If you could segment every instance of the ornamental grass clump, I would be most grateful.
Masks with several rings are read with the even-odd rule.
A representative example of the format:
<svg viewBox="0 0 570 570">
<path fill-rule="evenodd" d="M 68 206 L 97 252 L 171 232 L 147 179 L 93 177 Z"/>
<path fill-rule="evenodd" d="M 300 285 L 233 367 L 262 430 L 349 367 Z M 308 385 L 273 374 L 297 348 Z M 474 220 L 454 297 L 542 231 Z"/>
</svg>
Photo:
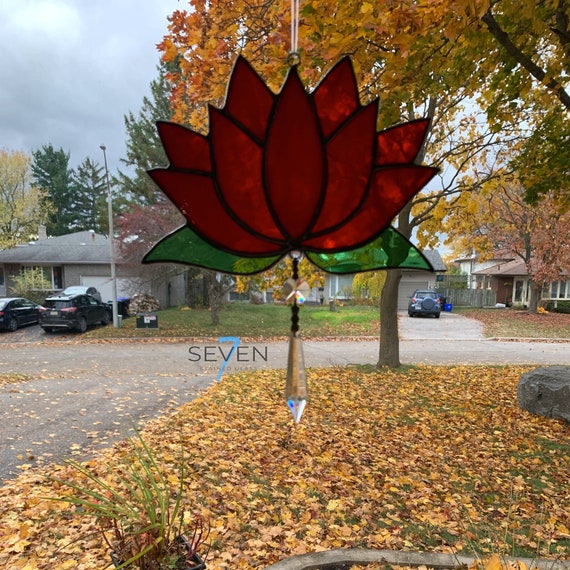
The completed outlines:
<svg viewBox="0 0 570 570">
<path fill-rule="evenodd" d="M 185 569 L 205 566 L 197 552 L 207 539 L 208 527 L 202 516 L 190 514 L 183 501 L 184 481 L 184 457 L 180 460 L 179 476 L 165 476 L 150 449 L 138 431 L 136 436 L 128 438 L 121 446 L 121 452 L 115 464 L 104 463 L 104 474 L 98 475 L 85 464 L 70 460 L 66 462 L 82 476 L 83 483 L 70 479 L 50 479 L 70 492 L 49 500 L 63 501 L 74 506 L 77 514 L 94 517 L 99 531 L 111 551 L 111 559 L 117 568 L 137 568 L 141 570 Z M 176 490 L 171 489 L 172 482 Z"/>
</svg>

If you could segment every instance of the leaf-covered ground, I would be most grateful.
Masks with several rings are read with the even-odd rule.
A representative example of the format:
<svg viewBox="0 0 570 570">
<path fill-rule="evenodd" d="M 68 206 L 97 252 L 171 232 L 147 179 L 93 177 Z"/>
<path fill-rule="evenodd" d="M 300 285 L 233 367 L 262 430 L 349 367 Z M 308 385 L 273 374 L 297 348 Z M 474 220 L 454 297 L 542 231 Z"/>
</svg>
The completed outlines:
<svg viewBox="0 0 570 570">
<path fill-rule="evenodd" d="M 164 469 L 175 482 L 182 441 L 189 476 L 186 487 L 189 506 L 209 519 L 211 528 L 208 570 L 262 568 L 292 554 L 332 548 L 358 546 L 387 549 L 455 551 L 476 549 L 519 555 L 566 558 L 570 557 L 570 426 L 564 422 L 532 416 L 517 407 L 516 389 L 522 368 L 456 367 L 421 367 L 399 372 L 368 372 L 357 369 L 310 370 L 311 399 L 300 425 L 294 425 L 283 400 L 283 373 L 271 371 L 231 375 L 170 417 L 152 423 L 143 435 L 154 448 Z M 12 569 L 103 569 L 109 564 L 108 553 L 88 520 L 71 512 L 67 506 L 42 499 L 62 493 L 47 482 L 42 471 L 29 471 L 0 488 L 0 567 Z M 94 470 L 104 461 L 112 461 L 114 450 L 91 461 Z M 65 467 L 51 467 L 58 477 L 74 477 Z"/>
<path fill-rule="evenodd" d="M 510 309 L 466 309 L 462 308 L 457 311 L 468 318 L 479 320 L 484 326 L 484 333 L 486 337 L 509 338 L 534 338 L 558 340 L 563 339 L 570 339 L 570 314 L 556 313 L 552 312 L 532 314 L 522 310 Z"/>
</svg>

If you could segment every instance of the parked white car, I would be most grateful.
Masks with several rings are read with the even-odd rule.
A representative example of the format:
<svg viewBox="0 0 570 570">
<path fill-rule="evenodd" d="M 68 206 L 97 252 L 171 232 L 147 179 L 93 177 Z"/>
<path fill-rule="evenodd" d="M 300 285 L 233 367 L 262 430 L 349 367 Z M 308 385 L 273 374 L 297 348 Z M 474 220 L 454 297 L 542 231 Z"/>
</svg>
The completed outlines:
<svg viewBox="0 0 570 570">
<path fill-rule="evenodd" d="M 86 294 L 90 295 L 94 297 L 101 303 L 102 299 L 100 292 L 94 287 L 90 286 L 70 286 L 65 289 L 62 293 L 64 295 L 71 295 Z"/>
</svg>

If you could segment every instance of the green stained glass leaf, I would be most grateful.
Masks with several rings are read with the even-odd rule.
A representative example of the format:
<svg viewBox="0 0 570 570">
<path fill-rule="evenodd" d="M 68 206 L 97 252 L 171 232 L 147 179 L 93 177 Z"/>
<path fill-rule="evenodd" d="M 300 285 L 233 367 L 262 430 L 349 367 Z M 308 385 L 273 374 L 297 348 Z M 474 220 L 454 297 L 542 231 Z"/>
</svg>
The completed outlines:
<svg viewBox="0 0 570 570">
<path fill-rule="evenodd" d="M 277 256 L 261 258 L 250 258 L 240 257 L 217 249 L 203 240 L 187 226 L 183 226 L 165 237 L 154 246 L 144 257 L 142 262 L 148 264 L 170 262 L 186 264 L 214 270 L 235 275 L 249 275 L 261 272 L 269 268 L 279 260 L 281 256 Z"/>
<path fill-rule="evenodd" d="M 392 227 L 388 227 L 377 239 L 362 247 L 355 249 L 332 254 L 307 252 L 308 259 L 318 267 L 327 272 L 337 274 L 349 274 L 367 271 L 395 268 L 402 268 L 433 271 L 433 267 L 418 249 L 396 230 Z"/>
</svg>

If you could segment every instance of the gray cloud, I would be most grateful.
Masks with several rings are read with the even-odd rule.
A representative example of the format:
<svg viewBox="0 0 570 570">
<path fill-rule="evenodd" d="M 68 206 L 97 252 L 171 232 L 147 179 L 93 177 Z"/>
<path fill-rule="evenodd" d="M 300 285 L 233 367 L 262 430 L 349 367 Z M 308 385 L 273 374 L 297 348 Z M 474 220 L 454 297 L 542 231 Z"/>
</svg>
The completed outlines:
<svg viewBox="0 0 570 570">
<path fill-rule="evenodd" d="M 177 9 L 188 8 L 188 2 L 181 0 L 3 0 L 0 4 L 0 147 L 31 152 L 49 143 L 70 153 L 72 166 L 79 164 L 87 157 L 102 163 L 101 144 L 106 144 L 110 169 L 114 170 L 125 153 L 125 132 L 123 118 L 130 111 L 138 113 L 143 97 L 149 93 L 149 83 L 156 78 L 160 54 L 155 47 L 167 31 L 167 16 Z"/>
</svg>

